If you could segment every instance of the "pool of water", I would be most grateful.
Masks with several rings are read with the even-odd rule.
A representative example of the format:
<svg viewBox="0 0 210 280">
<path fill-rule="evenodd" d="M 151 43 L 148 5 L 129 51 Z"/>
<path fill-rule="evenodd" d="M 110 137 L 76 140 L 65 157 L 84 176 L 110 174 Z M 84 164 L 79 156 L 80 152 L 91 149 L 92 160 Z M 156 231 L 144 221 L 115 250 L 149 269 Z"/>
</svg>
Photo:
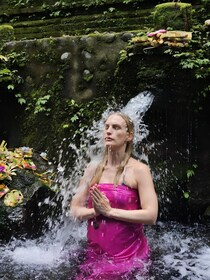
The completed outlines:
<svg viewBox="0 0 210 280">
<path fill-rule="evenodd" d="M 58 230 L 56 234 L 49 233 L 39 239 L 31 240 L 23 240 L 12 239 L 9 243 L 0 245 L 0 279 L 3 280 L 36 280 L 67 280 L 65 279 L 74 280 L 79 263 L 81 263 L 83 258 L 82 255 L 83 249 L 86 242 L 86 224 L 79 225 L 75 223 L 71 223 L 64 228 Z M 210 234 L 209 225 L 199 224 L 185 225 L 175 222 L 158 222 L 156 226 L 145 226 L 145 233 L 148 239 L 151 249 L 151 257 L 143 272 L 139 270 L 132 279 L 124 278 L 130 280 L 136 279 L 141 280 L 171 280 L 175 279 L 190 280 L 195 280 L 199 279 L 206 280 L 210 280 Z"/>
</svg>

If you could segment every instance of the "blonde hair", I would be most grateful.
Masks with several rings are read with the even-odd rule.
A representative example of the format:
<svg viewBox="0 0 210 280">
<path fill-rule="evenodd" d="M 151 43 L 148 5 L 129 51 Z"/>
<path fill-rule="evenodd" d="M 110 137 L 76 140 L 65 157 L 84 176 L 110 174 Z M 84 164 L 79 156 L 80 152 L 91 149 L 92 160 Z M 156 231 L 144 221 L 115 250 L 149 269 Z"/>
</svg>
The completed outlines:
<svg viewBox="0 0 210 280">
<path fill-rule="evenodd" d="M 128 161 L 131 156 L 133 143 L 133 138 L 132 136 L 132 140 L 127 142 L 126 148 L 125 151 L 125 155 L 123 160 L 120 165 L 117 169 L 114 180 L 114 185 L 115 185 L 119 184 L 119 180 L 121 175 L 123 172 L 126 165 Z M 107 162 L 108 156 L 108 148 L 107 146 L 104 152 L 103 157 L 101 161 L 97 167 L 94 175 L 91 181 L 91 185 L 99 183 L 101 177 Z M 114 112 L 109 115 L 106 120 L 112 115 L 117 115 L 121 117 L 122 117 L 126 124 L 126 128 L 128 133 L 131 134 L 131 133 L 134 134 L 134 126 L 133 122 L 130 118 L 130 117 L 125 114 L 121 112 Z"/>
</svg>

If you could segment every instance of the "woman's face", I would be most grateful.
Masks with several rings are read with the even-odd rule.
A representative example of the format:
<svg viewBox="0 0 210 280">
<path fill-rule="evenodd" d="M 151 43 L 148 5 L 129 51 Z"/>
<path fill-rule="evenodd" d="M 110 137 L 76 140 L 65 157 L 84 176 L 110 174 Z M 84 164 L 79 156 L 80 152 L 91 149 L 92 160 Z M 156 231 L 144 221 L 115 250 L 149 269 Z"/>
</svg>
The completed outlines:
<svg viewBox="0 0 210 280">
<path fill-rule="evenodd" d="M 125 120 L 120 116 L 116 114 L 112 114 L 114 115 L 109 116 L 105 123 L 104 133 L 104 137 L 105 145 L 113 148 L 116 147 L 126 146 L 127 141 L 129 141 L 131 140 L 128 132 L 127 131 L 127 126 Z"/>
</svg>

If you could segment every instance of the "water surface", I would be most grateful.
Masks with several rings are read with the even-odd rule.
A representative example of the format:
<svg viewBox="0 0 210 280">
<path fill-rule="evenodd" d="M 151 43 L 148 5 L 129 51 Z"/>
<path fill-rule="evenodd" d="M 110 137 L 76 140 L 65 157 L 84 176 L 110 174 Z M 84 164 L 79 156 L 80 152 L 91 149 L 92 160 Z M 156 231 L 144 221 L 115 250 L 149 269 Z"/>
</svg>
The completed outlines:
<svg viewBox="0 0 210 280">
<path fill-rule="evenodd" d="M 83 260 L 83 253 L 86 241 L 86 223 L 80 224 L 72 222 L 58 232 L 54 236 L 50 233 L 36 240 L 12 240 L 7 244 L 0 244 L 0 279 L 9 280 L 36 280 L 53 280 L 74 279 L 79 265 Z M 151 249 L 151 258 L 145 267 L 144 271 L 140 271 L 130 279 L 126 277 L 123 279 L 134 280 L 132 279 L 147 280 L 171 280 L 175 279 L 190 280 L 195 280 L 199 279 L 206 280 L 210 280 L 210 246 L 209 225 L 197 224 L 189 225 L 185 225 L 175 222 L 158 222 L 156 226 L 145 226 L 145 233 L 148 239 Z"/>
</svg>

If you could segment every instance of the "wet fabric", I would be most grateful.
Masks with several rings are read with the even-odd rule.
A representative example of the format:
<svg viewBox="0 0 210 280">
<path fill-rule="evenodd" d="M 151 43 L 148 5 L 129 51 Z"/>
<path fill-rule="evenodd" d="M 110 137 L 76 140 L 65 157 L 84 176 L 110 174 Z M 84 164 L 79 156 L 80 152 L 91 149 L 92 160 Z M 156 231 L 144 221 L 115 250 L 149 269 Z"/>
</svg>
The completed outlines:
<svg viewBox="0 0 210 280">
<path fill-rule="evenodd" d="M 87 258 L 84 263 L 80 267 L 80 275 L 75 279 L 85 279 L 89 280 L 98 279 L 112 279 L 116 280 L 121 279 L 129 279 L 127 278 L 122 278 L 134 270 L 143 268 L 143 262 L 148 256 L 150 250 L 143 232 L 143 224 L 130 223 L 104 217 L 105 216 L 99 215 L 96 220 L 92 219 L 88 220 L 88 231 Z M 108 198 L 112 207 L 128 210 L 135 210 L 140 208 L 140 203 L 138 193 L 138 191 L 127 186 L 123 185 L 114 186 L 113 184 L 100 184 L 100 189 Z M 90 197 L 87 207 L 92 208 L 92 202 Z"/>
</svg>

